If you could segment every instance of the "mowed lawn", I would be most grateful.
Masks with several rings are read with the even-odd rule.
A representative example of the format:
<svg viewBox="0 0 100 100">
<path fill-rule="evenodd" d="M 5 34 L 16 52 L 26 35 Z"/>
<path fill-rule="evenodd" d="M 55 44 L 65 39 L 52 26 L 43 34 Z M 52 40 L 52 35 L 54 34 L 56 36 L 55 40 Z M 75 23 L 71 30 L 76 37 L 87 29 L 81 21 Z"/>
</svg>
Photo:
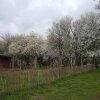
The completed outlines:
<svg viewBox="0 0 100 100">
<path fill-rule="evenodd" d="M 14 93 L 10 93 L 0 94 L 0 100 L 100 100 L 100 68 L 97 69 L 89 72 L 76 75 L 68 76 L 56 81 L 51 83 L 47 85 L 42 85 L 36 86 L 28 89 L 12 92 Z"/>
</svg>

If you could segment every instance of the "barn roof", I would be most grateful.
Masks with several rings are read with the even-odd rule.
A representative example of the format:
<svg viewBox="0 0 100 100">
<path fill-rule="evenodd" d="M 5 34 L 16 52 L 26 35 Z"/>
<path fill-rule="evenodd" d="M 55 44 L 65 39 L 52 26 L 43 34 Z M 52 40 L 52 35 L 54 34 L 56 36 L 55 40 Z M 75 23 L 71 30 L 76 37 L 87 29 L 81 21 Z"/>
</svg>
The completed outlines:
<svg viewBox="0 0 100 100">
<path fill-rule="evenodd" d="M 1 54 L 0 53 L 0 57 L 11 58 L 13 57 L 7 55 Z"/>
</svg>

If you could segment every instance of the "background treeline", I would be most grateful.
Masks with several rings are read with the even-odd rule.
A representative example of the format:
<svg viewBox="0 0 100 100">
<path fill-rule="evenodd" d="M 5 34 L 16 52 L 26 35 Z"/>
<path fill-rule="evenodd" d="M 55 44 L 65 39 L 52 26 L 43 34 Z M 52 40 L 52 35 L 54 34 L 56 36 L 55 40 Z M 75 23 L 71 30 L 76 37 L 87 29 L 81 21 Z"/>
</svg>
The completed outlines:
<svg viewBox="0 0 100 100">
<path fill-rule="evenodd" d="M 47 39 L 44 39 L 39 36 L 35 33 L 33 32 L 28 35 L 13 35 L 9 33 L 1 35 L 0 44 L 0 54 L 3 54 L 12 56 L 14 58 L 16 67 L 24 67 L 22 68 L 31 67 L 35 67 L 40 66 L 38 67 L 46 66 L 51 67 L 49 66 L 55 67 L 64 66 L 83 65 L 90 63 L 96 64 L 96 65 L 100 63 L 100 14 L 90 12 L 80 16 L 82 17 L 76 20 L 68 16 L 64 17 L 59 20 L 55 21 L 52 25 L 52 27 L 48 29 L 47 35 Z"/>
</svg>

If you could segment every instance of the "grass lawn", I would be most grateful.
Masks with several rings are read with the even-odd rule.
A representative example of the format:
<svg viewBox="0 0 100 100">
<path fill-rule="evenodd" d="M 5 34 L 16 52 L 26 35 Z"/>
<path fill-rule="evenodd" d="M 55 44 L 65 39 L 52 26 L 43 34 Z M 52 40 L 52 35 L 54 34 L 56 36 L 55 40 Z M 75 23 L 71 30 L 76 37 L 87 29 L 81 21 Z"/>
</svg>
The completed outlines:
<svg viewBox="0 0 100 100">
<path fill-rule="evenodd" d="M 96 70 L 85 73 L 80 74 L 76 75 L 68 76 L 56 81 L 51 83 L 52 84 L 45 85 L 41 85 L 27 89 L 13 92 L 14 93 L 10 93 L 0 94 L 0 100 L 100 100 L 100 69 L 96 69 Z"/>
</svg>

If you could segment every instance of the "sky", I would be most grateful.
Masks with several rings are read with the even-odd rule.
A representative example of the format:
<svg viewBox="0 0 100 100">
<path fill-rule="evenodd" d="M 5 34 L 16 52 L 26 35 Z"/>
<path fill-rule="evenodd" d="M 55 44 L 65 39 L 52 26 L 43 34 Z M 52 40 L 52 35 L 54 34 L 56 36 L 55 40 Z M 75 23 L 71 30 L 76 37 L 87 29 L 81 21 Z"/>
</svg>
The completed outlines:
<svg viewBox="0 0 100 100">
<path fill-rule="evenodd" d="M 94 10 L 94 6 L 96 1 L 90 0 L 0 0 L 0 34 L 4 34 L 10 32 L 8 33 L 17 34 L 27 34 L 33 31 L 44 37 L 45 37 L 48 30 L 52 25 L 52 22 L 61 18 L 65 16 L 70 16 L 76 19 L 77 17 L 78 19 L 80 15 L 85 13 L 86 12 L 92 11 Z"/>
</svg>

